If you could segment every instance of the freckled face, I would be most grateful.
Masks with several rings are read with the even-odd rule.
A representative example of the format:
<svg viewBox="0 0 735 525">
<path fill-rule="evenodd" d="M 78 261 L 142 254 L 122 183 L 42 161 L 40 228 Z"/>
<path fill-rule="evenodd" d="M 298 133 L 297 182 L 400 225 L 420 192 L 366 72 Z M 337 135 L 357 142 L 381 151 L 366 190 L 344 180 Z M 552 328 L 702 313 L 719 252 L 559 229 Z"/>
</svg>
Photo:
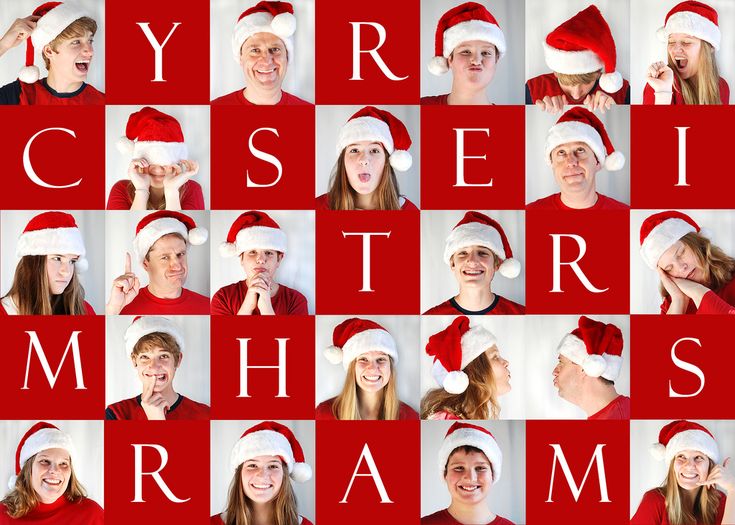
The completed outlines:
<svg viewBox="0 0 735 525">
<path fill-rule="evenodd" d="M 483 503 L 492 486 L 492 468 L 490 462 L 483 453 L 474 451 L 468 453 L 461 449 L 457 449 L 449 457 L 445 479 L 453 503 L 468 505 L 478 505 Z"/>
<path fill-rule="evenodd" d="M 705 481 L 708 476 L 710 461 L 708 457 L 701 452 L 694 450 L 684 450 L 677 454 L 673 461 L 672 459 L 677 482 L 682 489 L 693 491 L 699 488 L 695 483 Z"/>
<path fill-rule="evenodd" d="M 355 366 L 356 382 L 359 388 L 367 392 L 377 392 L 387 385 L 391 375 L 391 367 L 390 358 L 387 354 L 377 351 L 370 351 L 359 355 L 356 359 Z"/>
<path fill-rule="evenodd" d="M 263 455 L 252 458 L 244 462 L 241 472 L 241 484 L 246 496 L 252 501 L 258 503 L 267 503 L 273 500 L 279 492 L 284 481 L 284 475 L 283 464 L 278 456 L 268 455 Z"/>
</svg>

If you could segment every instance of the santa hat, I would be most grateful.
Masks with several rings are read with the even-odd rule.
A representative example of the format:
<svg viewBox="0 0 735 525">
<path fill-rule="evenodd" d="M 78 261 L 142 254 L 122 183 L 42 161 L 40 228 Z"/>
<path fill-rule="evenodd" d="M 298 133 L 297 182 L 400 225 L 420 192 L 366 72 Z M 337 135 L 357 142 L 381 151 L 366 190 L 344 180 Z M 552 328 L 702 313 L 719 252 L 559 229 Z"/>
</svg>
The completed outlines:
<svg viewBox="0 0 735 525">
<path fill-rule="evenodd" d="M 287 244 L 286 234 L 272 218 L 263 211 L 249 211 L 240 215 L 233 223 L 224 242 L 219 246 L 220 254 L 224 257 L 234 257 L 252 249 L 273 250 L 284 253 L 286 252 Z"/>
<path fill-rule="evenodd" d="M 125 341 L 126 357 L 130 357 L 133 352 L 135 346 L 142 337 L 154 333 L 165 333 L 171 335 L 178 345 L 181 352 L 184 350 L 184 341 L 183 336 L 176 324 L 166 317 L 154 316 L 136 316 L 133 321 L 126 331 L 125 336 Z"/>
<path fill-rule="evenodd" d="M 32 14 L 39 17 L 36 27 L 26 41 L 27 45 L 26 52 L 26 65 L 20 71 L 18 77 L 20 81 L 27 83 L 34 83 L 40 78 L 40 69 L 34 65 L 36 53 L 40 54 L 45 46 L 49 44 L 71 24 L 78 19 L 89 15 L 81 7 L 69 2 L 47 2 L 36 8 Z"/>
<path fill-rule="evenodd" d="M 208 232 L 205 228 L 197 227 L 195 221 L 190 217 L 182 213 L 174 211 L 161 210 L 152 213 L 143 218 L 137 225 L 135 238 L 133 244 L 137 259 L 142 263 L 149 250 L 159 238 L 172 233 L 178 233 L 189 243 L 193 245 L 200 245 L 207 241 Z"/>
<path fill-rule="evenodd" d="M 133 158 L 145 158 L 150 164 L 161 165 L 173 165 L 184 159 L 188 159 L 188 153 L 181 127 L 178 121 L 173 117 L 150 107 L 143 107 L 142 109 L 130 115 L 126 127 L 126 135 L 118 139 L 116 146 L 120 152 Z"/>
<path fill-rule="evenodd" d="M 497 49 L 499 60 L 506 51 L 506 44 L 504 35 L 493 15 L 481 4 L 474 2 L 467 2 L 451 9 L 442 15 L 438 23 L 435 35 L 435 43 L 434 56 L 429 63 L 428 68 L 431 73 L 435 75 L 445 74 L 449 70 L 448 59 L 457 46 L 464 42 L 477 40 L 492 43 Z"/>
<path fill-rule="evenodd" d="M 696 1 L 686 1 L 678 4 L 667 13 L 664 26 L 658 29 L 656 33 L 658 38 L 662 42 L 667 42 L 670 34 L 675 33 L 681 33 L 693 36 L 710 43 L 716 51 L 720 48 L 721 34 L 718 23 L 718 15 L 715 9 L 703 3 Z"/>
<path fill-rule="evenodd" d="M 613 93 L 619 91 L 624 83 L 621 74 L 616 71 L 616 46 L 609 26 L 596 6 L 591 5 L 559 26 L 547 35 L 544 44 L 544 54 L 546 63 L 553 71 L 564 74 L 582 74 L 595 72 L 604 68 L 605 72 L 599 79 L 600 88 L 609 93 Z"/>
<path fill-rule="evenodd" d="M 278 456 L 287 466 L 290 476 L 294 481 L 301 482 L 308 481 L 312 476 L 312 469 L 305 461 L 304 454 L 301 446 L 290 429 L 282 424 L 271 421 L 265 421 L 246 430 L 232 449 L 230 464 L 232 469 L 236 470 L 239 465 L 250 459 L 260 456 L 269 455 Z"/>
<path fill-rule="evenodd" d="M 406 171 L 412 166 L 412 158 L 408 150 L 412 142 L 404 123 L 388 111 L 370 106 L 366 106 L 351 116 L 349 120 L 344 124 L 340 130 L 337 142 L 336 149 L 338 156 L 348 145 L 361 141 L 372 141 L 382 143 L 389 155 L 389 163 L 396 171 Z"/>
<path fill-rule="evenodd" d="M 452 255 L 461 249 L 476 245 L 485 247 L 492 251 L 502 261 L 498 269 L 500 274 L 508 278 L 514 278 L 519 275 L 521 268 L 520 261 L 514 259 L 510 245 L 504 230 L 498 222 L 483 214 L 475 211 L 468 211 L 463 218 L 454 228 L 446 240 L 444 252 L 444 262 L 449 265 Z"/>
<path fill-rule="evenodd" d="M 622 363 L 623 338 L 621 330 L 613 324 L 606 324 L 581 315 L 578 322 L 578 328 L 563 337 L 558 348 L 558 352 L 583 368 L 584 373 L 591 377 L 602 377 L 613 382 L 619 375 Z"/>
<path fill-rule="evenodd" d="M 441 474 L 447 467 L 448 461 L 453 451 L 464 446 L 469 446 L 477 448 L 481 450 L 487 458 L 492 466 L 493 479 L 493 483 L 497 483 L 500 477 L 502 469 L 502 453 L 493 435 L 486 428 L 473 424 L 460 422 L 456 422 L 450 426 L 439 451 L 438 463 Z"/>
<path fill-rule="evenodd" d="M 60 448 L 66 450 L 72 458 L 76 456 L 76 452 L 70 436 L 53 425 L 46 422 L 38 422 L 31 427 L 23 436 L 20 441 L 17 448 L 15 458 L 15 474 L 10 477 L 8 484 L 10 490 L 14 490 L 17 478 L 20 474 L 22 468 L 27 460 L 40 452 L 54 448 Z"/>
<path fill-rule="evenodd" d="M 665 460 L 667 466 L 679 452 L 686 450 L 693 450 L 701 452 L 707 456 L 715 463 L 719 463 L 719 449 L 714 437 L 705 427 L 697 423 L 684 420 L 676 420 L 664 426 L 659 433 L 659 441 L 651 446 L 650 453 L 658 460 Z"/>
<path fill-rule="evenodd" d="M 293 35 L 297 26 L 292 4 L 284 1 L 261 1 L 241 14 L 234 28 L 232 38 L 232 50 L 236 62 L 240 63 L 241 49 L 243 44 L 248 38 L 257 33 L 269 33 L 278 37 L 285 43 L 289 62 L 293 55 Z"/>
<path fill-rule="evenodd" d="M 498 343 L 495 336 L 481 325 L 470 327 L 469 317 L 461 316 L 455 319 L 450 326 L 430 337 L 425 349 L 427 354 L 434 357 L 432 375 L 436 382 L 449 393 L 460 394 L 466 390 L 469 384 L 469 378 L 463 370 L 475 359 L 483 355 L 485 351 Z"/>
<path fill-rule="evenodd" d="M 654 271 L 658 265 L 658 261 L 663 254 L 680 239 L 688 233 L 700 233 L 701 229 L 695 221 L 686 214 L 676 211 L 664 211 L 650 216 L 644 220 L 640 230 L 640 252 L 645 262 Z"/>
<path fill-rule="evenodd" d="M 324 354 L 328 361 L 333 364 L 342 363 L 345 370 L 347 370 L 350 362 L 362 354 L 372 351 L 382 352 L 390 356 L 396 363 L 398 359 L 398 354 L 396 344 L 390 333 L 377 323 L 368 319 L 352 318 L 344 321 L 335 327 L 333 334 L 333 345 L 324 350 Z"/>
<path fill-rule="evenodd" d="M 84 272 L 88 267 L 88 262 L 85 256 L 86 252 L 82 236 L 73 216 L 67 213 L 55 211 L 41 213 L 31 219 L 20 236 L 16 250 L 16 256 L 21 257 L 30 255 L 69 254 L 80 256 L 75 264 L 75 271 Z"/>
<path fill-rule="evenodd" d="M 551 153 L 553 149 L 563 144 L 575 142 L 583 142 L 590 147 L 600 163 L 608 170 L 615 171 L 622 169 L 625 164 L 625 156 L 619 151 L 615 151 L 604 125 L 593 113 L 583 107 L 577 106 L 569 110 L 561 116 L 557 122 L 548 132 L 545 147 L 545 155 L 547 164 L 551 165 Z"/>
</svg>

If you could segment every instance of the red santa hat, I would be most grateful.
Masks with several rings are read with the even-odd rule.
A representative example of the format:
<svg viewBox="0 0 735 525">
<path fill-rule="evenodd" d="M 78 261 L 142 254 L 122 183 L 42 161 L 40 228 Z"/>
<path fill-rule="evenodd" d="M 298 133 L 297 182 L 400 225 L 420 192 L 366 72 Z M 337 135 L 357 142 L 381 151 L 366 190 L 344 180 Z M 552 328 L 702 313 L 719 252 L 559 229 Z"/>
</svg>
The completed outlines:
<svg viewBox="0 0 735 525">
<path fill-rule="evenodd" d="M 278 456 L 286 464 L 290 476 L 294 481 L 301 482 L 308 481 L 312 476 L 312 468 L 306 463 L 302 448 L 291 430 L 284 425 L 273 421 L 265 421 L 246 430 L 232 449 L 230 465 L 235 471 L 239 465 L 255 457 L 267 455 Z"/>
<path fill-rule="evenodd" d="M 224 257 L 234 257 L 252 249 L 269 250 L 274 250 L 285 254 L 287 246 L 286 234 L 272 218 L 263 211 L 248 211 L 240 215 L 233 223 L 224 242 L 219 246 L 220 254 Z"/>
<path fill-rule="evenodd" d="M 173 117 L 151 107 L 143 107 L 142 109 L 130 115 L 126 127 L 126 135 L 117 140 L 116 146 L 120 152 L 133 158 L 144 158 L 152 164 L 161 165 L 173 165 L 184 159 L 188 159 L 188 153 L 181 127 L 178 121 Z"/>
<path fill-rule="evenodd" d="M 466 2 L 447 11 L 439 20 L 435 35 L 435 45 L 434 56 L 428 64 L 429 71 L 435 75 L 443 75 L 449 70 L 448 60 L 454 49 L 463 42 L 478 40 L 491 43 L 497 48 L 499 60 L 506 51 L 506 44 L 504 35 L 493 15 L 481 4 L 474 2 Z"/>
<path fill-rule="evenodd" d="M 678 4 L 667 13 L 664 26 L 658 29 L 656 33 L 658 38 L 662 42 L 667 42 L 670 34 L 675 33 L 687 34 L 709 42 L 717 51 L 720 47 L 721 35 L 718 23 L 718 15 L 715 9 L 701 2 L 695 1 L 685 1 Z"/>
<path fill-rule="evenodd" d="M 375 351 L 384 353 L 391 357 L 395 363 L 398 359 L 398 353 L 395 341 L 387 330 L 377 323 L 371 320 L 356 318 L 350 318 L 337 325 L 333 332 L 333 344 L 325 349 L 324 354 L 328 361 L 333 364 L 342 363 L 345 370 L 347 370 L 350 362 L 366 352 Z"/>
<path fill-rule="evenodd" d="M 481 325 L 470 327 L 469 317 L 461 316 L 455 319 L 450 326 L 430 337 L 425 349 L 427 354 L 434 357 L 432 375 L 436 382 L 449 393 L 460 394 L 466 390 L 469 384 L 469 378 L 463 370 L 475 359 L 483 355 L 485 351 L 498 343 L 496 337 Z"/>
<path fill-rule="evenodd" d="M 689 233 L 700 233 L 701 229 L 697 223 L 686 214 L 676 211 L 664 211 L 652 215 L 645 219 L 640 230 L 640 253 L 646 264 L 653 270 L 657 268 L 660 257 L 681 238 Z"/>
<path fill-rule="evenodd" d="M 585 316 L 581 316 L 578 321 L 578 328 L 563 337 L 558 348 L 558 352 L 583 368 L 584 373 L 591 377 L 602 377 L 613 382 L 619 375 L 622 363 L 623 338 L 621 330 L 613 324 L 606 324 L 589 318 Z"/>
<path fill-rule="evenodd" d="M 487 458 L 492 467 L 493 483 L 497 483 L 500 477 L 502 469 L 502 453 L 494 437 L 489 430 L 481 426 L 473 424 L 460 422 L 456 422 L 450 426 L 439 451 L 438 463 L 441 474 L 443 475 L 452 452 L 458 448 L 465 446 L 469 446 L 477 448 L 481 450 Z"/>
<path fill-rule="evenodd" d="M 262 1 L 241 13 L 234 28 L 232 38 L 232 50 L 236 62 L 240 63 L 241 49 L 243 44 L 248 38 L 257 33 L 270 33 L 280 38 L 286 46 L 289 62 L 293 54 L 293 37 L 296 27 L 296 20 L 292 4 L 284 1 Z"/>
<path fill-rule="evenodd" d="M 21 257 L 30 255 L 71 254 L 80 256 L 74 266 L 77 272 L 84 272 L 88 267 L 88 262 L 85 256 L 86 252 L 82 236 L 73 216 L 67 213 L 55 211 L 41 213 L 31 219 L 20 236 L 16 250 L 16 256 Z"/>
<path fill-rule="evenodd" d="M 544 54 L 546 63 L 553 71 L 564 74 L 580 74 L 591 73 L 604 68 L 605 72 L 599 79 L 600 88 L 609 93 L 617 92 L 622 88 L 623 82 L 621 74 L 616 71 L 616 46 L 610 29 L 598 8 L 594 5 L 590 5 L 559 26 L 547 35 L 544 44 Z"/>
<path fill-rule="evenodd" d="M 125 341 L 126 357 L 131 357 L 135 346 L 142 337 L 154 333 L 165 333 L 171 335 L 178 345 L 181 352 L 184 352 L 184 339 L 182 334 L 177 325 L 172 321 L 166 317 L 154 316 L 136 316 L 124 335 Z"/>
<path fill-rule="evenodd" d="M 477 211 L 468 211 L 463 218 L 454 228 L 446 240 L 443 257 L 445 263 L 449 265 L 452 255 L 461 249 L 476 245 L 485 247 L 494 253 L 502 261 L 497 271 L 506 278 L 515 278 L 520 274 L 521 266 L 520 262 L 514 258 L 507 236 L 499 223 L 491 218 Z"/>
<path fill-rule="evenodd" d="M 26 83 L 34 83 L 40 78 L 40 70 L 34 63 L 36 54 L 41 54 L 44 47 L 49 44 L 71 24 L 82 17 L 89 16 L 81 7 L 69 2 L 46 2 L 35 9 L 31 15 L 39 16 L 36 27 L 26 41 L 27 45 L 26 52 L 26 65 L 19 72 L 19 80 Z"/>
<path fill-rule="evenodd" d="M 15 474 L 10 477 L 8 485 L 10 490 L 14 490 L 17 478 L 20 474 L 22 468 L 26 461 L 40 452 L 54 448 L 60 448 L 67 451 L 72 459 L 77 455 L 70 436 L 53 425 L 46 422 L 38 422 L 31 427 L 23 436 L 20 441 L 17 448 L 15 458 Z"/>
<path fill-rule="evenodd" d="M 563 144 L 575 142 L 583 142 L 591 148 L 597 159 L 605 168 L 611 171 L 621 170 L 625 164 L 625 157 L 623 153 L 615 150 L 604 125 L 598 117 L 584 107 L 576 106 L 564 113 L 557 122 L 548 132 L 545 147 L 545 155 L 547 164 L 551 165 L 551 153 L 553 149 Z"/>
<path fill-rule="evenodd" d="M 174 211 L 161 210 L 152 213 L 143 218 L 137 225 L 135 238 L 133 244 L 137 259 L 142 263 L 149 250 L 159 238 L 172 233 L 179 233 L 191 245 L 200 245 L 207 241 L 208 232 L 205 228 L 197 227 L 195 221 L 190 217 L 182 213 Z"/>
<path fill-rule="evenodd" d="M 713 435 L 703 426 L 697 423 L 684 420 L 676 420 L 664 426 L 659 433 L 659 441 L 651 446 L 650 451 L 657 460 L 665 460 L 667 466 L 678 453 L 685 450 L 693 450 L 701 452 L 707 456 L 715 463 L 719 462 L 719 451 L 717 443 Z"/>
<path fill-rule="evenodd" d="M 341 128 L 338 137 L 336 148 L 338 156 L 348 145 L 361 141 L 368 141 L 381 142 L 388 153 L 390 165 L 397 171 L 406 171 L 412 166 L 412 157 L 408 150 L 412 142 L 408 132 L 403 122 L 387 111 L 370 106 L 366 106 L 352 115 L 348 121 Z"/>
</svg>

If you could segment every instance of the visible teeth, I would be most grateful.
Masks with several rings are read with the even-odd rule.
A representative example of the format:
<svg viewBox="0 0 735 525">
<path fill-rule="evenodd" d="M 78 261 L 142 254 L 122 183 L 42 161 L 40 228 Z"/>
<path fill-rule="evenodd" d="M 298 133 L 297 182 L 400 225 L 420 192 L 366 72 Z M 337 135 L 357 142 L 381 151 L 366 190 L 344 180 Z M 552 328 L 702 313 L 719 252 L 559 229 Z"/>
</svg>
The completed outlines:
<svg viewBox="0 0 735 525">
<path fill-rule="evenodd" d="M 380 379 L 380 376 L 362 376 L 366 379 L 370 381 L 376 381 Z"/>
<path fill-rule="evenodd" d="M 46 479 L 43 481 L 47 484 L 55 485 L 59 485 L 62 483 L 61 480 L 58 480 Z"/>
<path fill-rule="evenodd" d="M 459 488 L 465 491 L 471 492 L 479 488 L 478 486 L 470 486 L 472 487 L 464 486 L 459 486 Z"/>
<path fill-rule="evenodd" d="M 272 485 L 268 485 L 252 484 L 253 487 L 259 489 L 267 489 L 272 487 Z"/>
<path fill-rule="evenodd" d="M 271 69 L 269 70 L 256 70 L 260 73 L 265 74 L 271 73 L 275 71 L 275 69 Z"/>
</svg>

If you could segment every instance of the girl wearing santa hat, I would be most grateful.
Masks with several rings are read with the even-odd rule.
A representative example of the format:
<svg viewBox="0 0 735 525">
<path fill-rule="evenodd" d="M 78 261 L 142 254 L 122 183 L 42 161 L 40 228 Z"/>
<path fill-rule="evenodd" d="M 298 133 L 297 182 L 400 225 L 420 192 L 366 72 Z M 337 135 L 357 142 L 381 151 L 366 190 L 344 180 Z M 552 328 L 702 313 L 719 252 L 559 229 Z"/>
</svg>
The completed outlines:
<svg viewBox="0 0 735 525">
<path fill-rule="evenodd" d="M 319 404 L 316 408 L 316 419 L 341 420 L 418 420 L 418 413 L 407 404 L 399 400 L 396 384 L 395 365 L 398 360 L 398 351 L 395 341 L 388 331 L 376 322 L 367 319 L 351 318 L 340 323 L 333 331 L 333 345 L 325 349 L 324 356 L 333 364 L 342 364 L 346 372 L 343 388 L 340 394 Z"/>
<path fill-rule="evenodd" d="M 440 387 L 428 391 L 421 401 L 421 419 L 498 419 L 500 412 L 498 397 L 511 391 L 509 362 L 501 356 L 495 336 L 481 325 L 470 326 L 469 318 L 465 316 L 455 318 L 450 326 L 430 337 L 425 349 L 427 354 L 433 357 L 432 376 Z"/>
<path fill-rule="evenodd" d="M 190 179 L 199 173 L 199 165 L 196 161 L 190 160 L 180 124 L 175 118 L 151 107 L 145 107 L 129 116 L 125 135 L 118 140 L 116 145 L 120 152 L 131 157 L 126 180 L 120 180 L 113 185 L 108 198 L 107 210 L 204 210 L 204 200 L 201 184 Z"/>
<path fill-rule="evenodd" d="M 417 210 L 417 207 L 400 193 L 398 182 L 394 170 L 406 171 L 412 166 L 412 157 L 408 150 L 411 145 L 411 139 L 404 124 L 390 112 L 370 106 L 366 106 L 354 114 L 340 130 L 338 137 L 336 150 L 338 156 L 330 178 L 328 193 L 316 198 L 316 210 Z"/>
<path fill-rule="evenodd" d="M 95 315 L 92 306 L 84 300 L 85 291 L 76 273 L 86 271 L 88 265 L 85 255 L 84 241 L 73 216 L 67 213 L 53 211 L 40 214 L 30 220 L 19 239 L 15 254 L 21 259 L 18 263 L 10 290 L 0 301 L 0 315 Z"/>
<path fill-rule="evenodd" d="M 664 211 L 650 216 L 643 223 L 640 230 L 640 252 L 646 264 L 653 270 L 657 272 L 660 279 L 660 290 L 663 300 L 661 307 L 661 314 L 730 314 L 735 306 L 735 258 L 728 256 L 705 235 L 697 223 L 686 214 L 676 211 Z"/>
<path fill-rule="evenodd" d="M 667 13 L 664 26 L 658 29 L 656 33 L 659 40 L 667 43 L 667 63 L 659 61 L 650 65 L 647 72 L 647 84 L 644 89 L 643 104 L 729 104 L 729 87 L 725 79 L 720 77 L 716 59 L 716 51 L 720 48 L 721 36 L 717 12 L 710 6 L 694 0 L 688 0 L 678 4 Z"/>
<path fill-rule="evenodd" d="M 711 432 L 700 424 L 684 420 L 676 420 L 666 425 L 660 430 L 658 442 L 652 446 L 651 453 L 659 460 L 665 460 L 667 466 L 667 475 L 661 487 L 649 490 L 644 495 L 635 514 L 630 521 L 631 525 L 735 524 L 735 504 L 732 497 L 727 498 L 726 493 L 730 495 L 735 491 L 735 477 L 729 464 L 730 458 L 719 464 L 720 456 L 717 443 Z"/>
<path fill-rule="evenodd" d="M 65 523 L 75 524 L 100 525 L 104 523 L 104 513 L 102 508 L 94 501 L 86 497 L 85 490 L 78 480 L 73 467 L 73 462 L 78 459 L 70 436 L 50 423 L 40 422 L 32 426 L 20 440 L 15 456 L 15 475 L 11 477 L 9 484 L 10 491 L 0 503 L 0 524 L 23 523 L 32 523 L 37 525 Z"/>
<path fill-rule="evenodd" d="M 210 520 L 211 525 L 247 525 L 255 523 L 267 523 L 277 525 L 313 525 L 308 519 L 298 514 L 296 500 L 290 480 L 305 482 L 312 478 L 312 469 L 305 461 L 303 450 L 293 433 L 287 426 L 273 421 L 265 421 L 246 430 L 232 449 L 230 465 L 234 472 L 229 490 L 226 508 L 222 513 L 212 516 Z"/>
<path fill-rule="evenodd" d="M 497 63 L 507 50 L 504 35 L 493 15 L 481 4 L 474 2 L 466 2 L 451 9 L 442 15 L 436 29 L 434 56 L 429 63 L 428 68 L 431 73 L 438 76 L 452 72 L 452 88 L 450 94 L 422 97 L 421 104 L 432 105 L 491 105 L 486 90 L 494 78 Z"/>
<path fill-rule="evenodd" d="M 439 450 L 438 466 L 452 500 L 448 508 L 421 518 L 421 525 L 460 525 L 467 524 L 514 525 L 511 521 L 493 513 L 488 504 L 487 498 L 493 485 L 500 480 L 503 456 L 499 446 L 492 433 L 482 426 L 467 423 L 455 422 L 449 429 Z"/>
</svg>

